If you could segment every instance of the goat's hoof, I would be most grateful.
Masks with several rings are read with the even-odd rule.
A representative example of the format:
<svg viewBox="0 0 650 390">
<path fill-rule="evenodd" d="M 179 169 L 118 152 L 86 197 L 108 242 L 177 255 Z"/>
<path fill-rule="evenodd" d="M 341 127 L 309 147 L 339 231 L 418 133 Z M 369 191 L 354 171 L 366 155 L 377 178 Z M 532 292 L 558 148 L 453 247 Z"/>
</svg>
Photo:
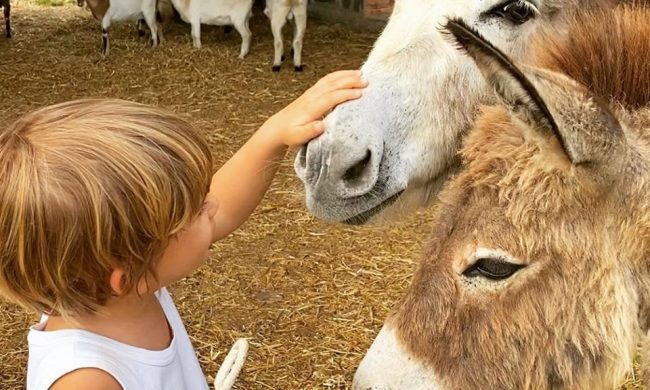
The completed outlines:
<svg viewBox="0 0 650 390">
<path fill-rule="evenodd" d="M 303 65 L 297 65 L 295 66 L 294 67 L 294 71 L 297 72 L 302 72 L 304 70 Z"/>
<path fill-rule="evenodd" d="M 6 34 L 6 38 L 12 38 L 12 32 L 9 32 L 9 30 Z"/>
<path fill-rule="evenodd" d="M 275 65 L 272 67 L 272 71 L 278 73 L 276 72 L 280 72 L 281 68 L 281 66 L 279 65 Z"/>
</svg>

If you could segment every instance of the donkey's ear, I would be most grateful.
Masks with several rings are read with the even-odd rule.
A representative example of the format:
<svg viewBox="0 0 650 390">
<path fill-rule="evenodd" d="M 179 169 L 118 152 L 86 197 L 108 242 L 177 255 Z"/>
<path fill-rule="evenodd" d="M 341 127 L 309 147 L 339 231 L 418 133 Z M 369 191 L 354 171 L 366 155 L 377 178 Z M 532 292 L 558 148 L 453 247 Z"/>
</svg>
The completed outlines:
<svg viewBox="0 0 650 390">
<path fill-rule="evenodd" d="M 564 138 L 559 130 L 558 126 L 546 103 L 531 81 L 524 74 L 506 55 L 488 41 L 478 32 L 460 19 L 449 19 L 444 28 L 443 32 L 451 36 L 457 45 L 474 60 L 486 80 L 515 112 L 521 112 L 525 121 L 539 129 L 549 129 L 554 133 L 567 157 L 573 162 Z"/>
</svg>

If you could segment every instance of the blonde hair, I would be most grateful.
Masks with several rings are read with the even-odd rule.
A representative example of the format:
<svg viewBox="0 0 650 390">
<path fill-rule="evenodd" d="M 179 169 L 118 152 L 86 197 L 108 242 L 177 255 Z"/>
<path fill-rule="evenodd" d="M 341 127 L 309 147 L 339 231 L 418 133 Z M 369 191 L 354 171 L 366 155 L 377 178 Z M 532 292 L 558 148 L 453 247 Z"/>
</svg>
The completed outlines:
<svg viewBox="0 0 650 390">
<path fill-rule="evenodd" d="M 197 215 L 201 208 L 210 183 L 212 168 L 212 158 L 206 141 L 190 124 L 162 110 L 127 101 L 99 99 L 86 99 L 46 107 L 23 117 L 0 133 L 0 294 L 30 309 L 69 316 L 93 312 L 113 294 L 108 279 L 117 265 L 125 270 L 123 288 L 130 292 L 147 273 L 168 244 L 168 239 Z"/>
</svg>

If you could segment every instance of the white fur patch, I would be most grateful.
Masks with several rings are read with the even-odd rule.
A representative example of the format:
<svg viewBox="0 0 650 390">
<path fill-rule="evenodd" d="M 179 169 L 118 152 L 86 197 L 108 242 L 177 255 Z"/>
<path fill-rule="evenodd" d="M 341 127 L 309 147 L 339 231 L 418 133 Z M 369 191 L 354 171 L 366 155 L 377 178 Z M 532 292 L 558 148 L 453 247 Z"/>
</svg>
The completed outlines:
<svg viewBox="0 0 650 390">
<path fill-rule="evenodd" d="M 441 390 L 445 389 L 432 371 L 406 353 L 399 343 L 393 330 L 386 324 L 380 332 L 361 363 L 355 375 L 353 385 L 353 390 Z"/>
<path fill-rule="evenodd" d="M 492 259 L 497 259 L 502 260 L 509 263 L 521 265 L 527 263 L 514 256 L 500 249 L 495 249 L 479 247 L 474 252 L 469 258 L 469 264 L 473 264 L 479 259 L 483 258 Z"/>
</svg>

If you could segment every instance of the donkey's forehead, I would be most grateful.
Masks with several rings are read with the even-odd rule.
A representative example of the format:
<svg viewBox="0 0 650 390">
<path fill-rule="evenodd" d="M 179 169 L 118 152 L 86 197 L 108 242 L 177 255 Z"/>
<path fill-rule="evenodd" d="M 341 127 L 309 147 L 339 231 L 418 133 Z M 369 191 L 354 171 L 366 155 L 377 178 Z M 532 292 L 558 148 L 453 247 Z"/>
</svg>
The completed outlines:
<svg viewBox="0 0 650 390">
<path fill-rule="evenodd" d="M 447 55 L 452 56 L 457 52 L 448 43 L 439 32 L 440 28 L 450 17 L 461 18 L 473 26 L 486 21 L 484 28 L 491 31 L 492 39 L 504 39 L 499 44 L 517 46 L 517 42 L 527 42 L 527 32 L 532 32 L 539 23 L 529 23 L 519 26 L 509 26 L 486 22 L 490 19 L 485 17 L 489 12 L 501 5 L 506 5 L 509 0 L 397 0 L 390 20 L 381 36 L 375 44 L 375 48 L 368 58 L 368 64 L 380 63 L 410 47 L 417 47 L 417 50 L 407 53 L 411 64 L 415 55 L 422 55 L 428 59 L 434 56 L 441 56 L 448 50 Z M 552 19 L 567 12 L 571 12 L 581 7 L 588 6 L 608 0 L 590 0 L 583 3 L 578 0 L 526 0 L 531 4 L 535 6 L 541 15 L 541 19 Z M 509 41 L 514 37 L 509 37 L 507 30 L 518 31 L 513 42 Z"/>
<path fill-rule="evenodd" d="M 549 147 L 553 147 L 550 140 L 533 131 L 528 131 L 527 127 L 521 123 L 503 106 L 487 106 L 482 108 L 474 127 L 466 138 L 461 153 L 464 164 L 464 168 L 461 176 L 471 175 L 480 181 L 490 180 L 498 183 L 512 166 L 523 163 L 529 165 L 533 156 L 541 144 L 547 143 Z M 568 168 L 568 162 L 552 161 L 545 166 L 558 163 L 558 168 Z M 527 150 L 531 148 L 536 150 Z"/>
<path fill-rule="evenodd" d="M 443 0 L 397 0 L 394 9 L 395 13 L 412 12 L 419 14 L 426 10 L 448 16 L 453 16 L 454 12 L 458 16 L 463 14 L 467 15 L 476 14 L 491 9 L 500 4 L 507 4 L 508 0 L 457 0 L 453 1 Z M 561 9 L 571 7 L 575 7 L 581 3 L 581 0 L 527 0 L 542 12 L 554 12 Z"/>
<path fill-rule="evenodd" d="M 461 154 L 464 160 L 462 170 L 450 186 L 456 194 L 459 191 L 481 196 L 496 196 L 501 205 L 505 205 L 513 221 L 517 224 L 520 219 L 516 212 L 524 210 L 527 216 L 536 215 L 565 215 L 562 210 L 582 208 L 591 203 L 597 198 L 597 190 L 591 182 L 576 173 L 568 159 L 562 157 L 560 144 L 549 133 L 547 137 L 531 130 L 510 115 L 505 108 L 497 106 L 483 109 L 483 113 L 479 118 L 475 127 L 466 138 Z M 531 207 L 526 209 L 528 203 Z"/>
</svg>

